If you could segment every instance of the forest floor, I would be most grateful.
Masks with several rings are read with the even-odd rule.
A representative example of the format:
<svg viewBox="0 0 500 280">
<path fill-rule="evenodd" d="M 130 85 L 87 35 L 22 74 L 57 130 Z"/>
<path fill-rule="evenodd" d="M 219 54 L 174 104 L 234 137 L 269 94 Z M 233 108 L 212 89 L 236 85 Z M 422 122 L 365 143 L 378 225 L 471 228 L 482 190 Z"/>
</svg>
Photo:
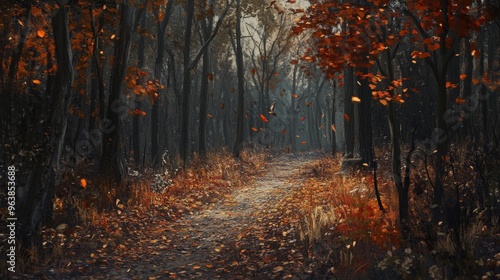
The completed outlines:
<svg viewBox="0 0 500 280">
<path fill-rule="evenodd" d="M 286 223 L 281 223 L 279 210 L 275 206 L 280 200 L 303 182 L 305 167 L 319 157 L 316 153 L 297 156 L 287 155 L 272 158 L 255 181 L 241 188 L 236 188 L 222 199 L 199 211 L 195 211 L 177 220 L 169 221 L 159 217 L 146 216 L 146 219 L 135 223 L 122 223 L 109 238 L 89 236 L 83 241 L 87 244 L 72 253 L 72 257 L 61 259 L 58 267 L 37 274 L 36 278 L 63 279 L 75 278 L 82 279 L 163 279 L 167 278 L 188 279 L 284 279 L 304 279 L 301 262 L 302 256 L 295 248 L 298 242 L 294 237 L 286 241 L 273 238 L 268 239 L 266 232 L 274 231 L 285 237 L 291 230 Z M 135 216 L 134 211 L 123 211 L 125 216 Z"/>
<path fill-rule="evenodd" d="M 70 201 L 60 202 L 61 205 L 74 205 L 77 221 L 71 218 L 60 219 L 44 230 L 44 258 L 25 260 L 23 272 L 16 279 L 371 279 L 500 279 L 500 223 L 496 217 L 490 222 L 478 215 L 462 228 L 460 243 L 453 243 L 453 232 L 439 224 L 430 229 L 440 237 L 434 240 L 427 236 L 429 219 L 431 211 L 424 192 L 412 192 L 412 207 L 412 237 L 408 242 L 403 241 L 397 225 L 397 192 L 392 185 L 387 155 L 381 158 L 377 180 L 385 212 L 380 209 L 375 194 L 373 173 L 368 166 L 349 167 L 342 170 L 339 157 L 326 156 L 317 153 L 293 155 L 289 154 L 269 158 L 266 154 L 246 153 L 241 160 L 234 160 L 229 153 L 209 155 L 206 160 L 195 160 L 191 167 L 172 176 L 170 184 L 162 193 L 152 192 L 150 183 L 156 184 L 155 174 L 137 175 L 129 188 L 136 191 L 125 196 L 88 174 L 73 175 L 56 199 L 64 200 L 64 191 L 69 193 Z M 414 185 L 413 190 L 430 188 L 425 180 Z M 107 208 L 96 211 L 96 198 L 102 199 Z M 69 206 L 59 206 L 59 213 L 71 212 Z M 84 184 L 69 183 L 83 177 L 88 178 Z M 461 258 L 457 257 L 457 245 L 465 252 Z M 423 170 L 416 170 L 415 174 L 423 174 Z"/>
</svg>

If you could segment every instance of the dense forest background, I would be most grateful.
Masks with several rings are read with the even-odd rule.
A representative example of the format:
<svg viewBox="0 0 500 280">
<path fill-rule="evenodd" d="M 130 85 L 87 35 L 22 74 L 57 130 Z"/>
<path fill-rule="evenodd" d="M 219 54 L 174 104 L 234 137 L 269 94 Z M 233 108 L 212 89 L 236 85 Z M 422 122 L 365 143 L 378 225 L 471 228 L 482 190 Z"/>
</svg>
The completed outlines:
<svg viewBox="0 0 500 280">
<path fill-rule="evenodd" d="M 243 152 L 293 153 L 314 150 L 343 155 L 343 173 L 353 165 L 374 172 L 376 196 L 380 209 L 384 211 L 376 181 L 380 162 L 388 162 L 384 173 L 397 193 L 398 225 L 403 240 L 411 240 L 415 209 L 412 204 L 429 205 L 429 240 L 437 239 L 431 227 L 439 223 L 458 233 L 478 213 L 488 224 L 497 221 L 500 199 L 500 112 L 499 107 L 500 7 L 497 1 L 445 0 L 274 1 L 264 0 L 197 1 L 149 0 L 98 1 L 86 0 L 9 1 L 0 2 L 0 87 L 1 167 L 7 174 L 7 166 L 15 166 L 19 242 L 27 247 L 42 246 L 41 226 L 53 222 L 54 201 L 58 186 L 76 173 L 90 174 L 120 190 L 130 190 L 132 177 L 147 170 L 157 170 L 159 184 L 166 187 L 172 174 L 212 155 L 210 151 L 229 151 L 237 160 Z M 89 177 L 79 182 L 84 188 Z M 454 242 L 461 243 L 459 233 Z"/>
</svg>

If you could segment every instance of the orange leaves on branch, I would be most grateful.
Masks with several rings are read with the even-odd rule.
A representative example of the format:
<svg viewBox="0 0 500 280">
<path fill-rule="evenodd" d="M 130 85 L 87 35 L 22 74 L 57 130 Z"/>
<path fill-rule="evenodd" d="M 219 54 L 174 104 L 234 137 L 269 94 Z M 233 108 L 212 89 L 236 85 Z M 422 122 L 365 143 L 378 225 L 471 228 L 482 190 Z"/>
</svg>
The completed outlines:
<svg viewBox="0 0 500 280">
<path fill-rule="evenodd" d="M 267 123 L 270 121 L 262 114 L 260 114 L 260 118 L 263 122 Z"/>
<path fill-rule="evenodd" d="M 411 57 L 414 58 L 419 58 L 421 59 L 426 58 L 431 56 L 429 52 L 422 52 L 418 51 L 414 51 L 411 53 Z"/>
<path fill-rule="evenodd" d="M 448 81 L 447 83 L 446 81 L 446 88 L 449 89 L 454 89 L 458 87 L 458 84 L 455 84 Z"/>
</svg>

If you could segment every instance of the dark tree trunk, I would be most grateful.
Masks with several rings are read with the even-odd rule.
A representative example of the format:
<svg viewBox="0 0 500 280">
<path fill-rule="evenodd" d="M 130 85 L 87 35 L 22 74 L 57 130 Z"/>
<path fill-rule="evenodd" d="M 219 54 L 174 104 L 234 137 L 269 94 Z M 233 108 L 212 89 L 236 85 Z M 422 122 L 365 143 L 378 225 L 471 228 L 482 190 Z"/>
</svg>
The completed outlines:
<svg viewBox="0 0 500 280">
<path fill-rule="evenodd" d="M 360 105 L 359 116 L 360 132 L 359 130 L 360 144 L 360 156 L 363 163 L 369 163 L 373 160 L 372 155 L 372 129 L 371 118 L 372 114 L 371 109 L 371 99 L 372 101 L 371 91 L 369 87 L 367 79 L 360 79 L 359 82 L 361 85 L 359 88 L 359 93 L 361 101 Z M 364 74 L 368 73 L 369 69 L 363 69 Z"/>
<path fill-rule="evenodd" d="M 182 107 L 181 132 L 180 147 L 181 157 L 185 165 L 188 158 L 189 136 L 189 121 L 190 111 L 189 104 L 191 84 L 190 54 L 191 40 L 192 29 L 194 12 L 194 0 L 187 0 L 186 11 L 186 28 L 184 40 L 184 55 L 183 84 Z"/>
<path fill-rule="evenodd" d="M 41 248 L 41 231 L 42 223 L 51 219 L 53 206 L 52 201 L 55 191 L 55 186 L 58 180 L 60 168 L 59 161 L 63 148 L 69 112 L 69 106 L 71 102 L 73 94 L 72 90 L 73 78 L 72 53 L 69 36 L 68 23 L 68 10 L 64 5 L 60 5 L 59 9 L 52 20 L 52 25 L 54 34 L 55 50 L 58 68 L 56 78 L 57 82 L 55 88 L 52 113 L 50 123 L 50 132 L 49 141 L 45 151 L 37 165 L 30 174 L 26 189 L 18 188 L 18 195 L 20 207 L 19 218 L 20 223 L 18 229 L 22 245 L 29 248 L 33 246 Z"/>
<path fill-rule="evenodd" d="M 124 131 L 122 118 L 128 114 L 128 108 L 122 99 L 123 83 L 127 68 L 132 36 L 134 31 L 136 16 L 136 9 L 125 1 L 121 4 L 121 19 L 118 40 L 115 45 L 114 62 L 110 85 L 110 91 L 107 115 L 103 131 L 104 132 L 103 143 L 103 155 L 101 161 L 101 169 L 118 183 L 121 183 L 127 174 L 127 168 L 124 156 Z"/>
<path fill-rule="evenodd" d="M 17 46 L 13 49 L 10 56 L 11 58 L 8 70 L 8 74 L 5 89 L 5 93 L 1 96 L 6 98 L 3 101 L 2 115 L 5 114 L 1 119 L 6 121 L 4 126 L 5 132 L 4 137 L 10 141 L 10 135 L 13 135 L 16 128 L 13 124 L 12 115 L 13 103 L 17 97 L 17 86 L 14 85 L 18 68 L 22 53 L 24 49 L 29 31 L 31 26 L 30 24 L 32 13 L 31 15 L 32 4 L 26 4 L 26 17 L 24 26 L 19 26 L 21 32 Z"/>
<path fill-rule="evenodd" d="M 345 96 L 344 105 L 344 115 L 345 137 L 345 157 L 349 158 L 354 156 L 354 152 L 355 141 L 354 124 L 354 108 L 352 100 L 352 96 L 354 96 L 354 76 L 353 69 L 349 67 L 345 70 L 344 85 Z"/>
<path fill-rule="evenodd" d="M 202 68 L 200 100 L 199 123 L 199 152 L 202 157 L 206 157 L 206 133 L 207 117 L 208 95 L 209 79 L 210 55 L 210 51 L 207 47 L 207 49 L 203 55 L 203 68 Z M 202 30 L 203 36 L 203 41 L 206 42 L 208 41 L 212 32 L 213 16 L 208 19 L 203 20 Z"/>
<path fill-rule="evenodd" d="M 141 160 L 141 155 L 140 134 L 141 118 L 143 117 L 135 114 L 132 121 L 132 145 L 134 164 L 139 167 Z M 139 69 L 143 69 L 145 62 L 145 36 L 141 35 L 139 40 L 138 49 L 138 53 L 137 64 Z M 142 110 L 142 101 L 137 97 L 137 102 L 134 109 Z M 143 16 L 140 24 L 141 28 L 145 28 L 146 18 L 147 17 Z"/>
<path fill-rule="evenodd" d="M 237 158 L 239 155 L 242 148 L 243 139 L 244 119 L 244 72 L 243 67 L 244 67 L 242 46 L 241 39 L 242 36 L 241 31 L 241 7 L 240 0 L 237 0 L 236 23 L 236 59 L 237 67 L 238 89 L 237 121 L 237 127 L 236 138 L 233 150 L 233 156 Z"/>
<path fill-rule="evenodd" d="M 168 0 L 165 13 L 163 20 L 157 22 L 157 51 L 155 63 L 154 75 L 155 79 L 161 83 L 162 79 L 162 69 L 164 64 L 165 56 L 165 33 L 173 11 L 173 0 Z M 153 166 L 157 166 L 160 161 L 159 136 L 159 100 L 155 100 L 152 105 L 151 126 L 151 154 L 152 158 Z M 162 90 L 160 87 L 159 92 L 159 98 L 162 98 Z M 173 73 L 174 77 L 174 87 L 176 87 L 175 78 L 175 73 Z M 159 18 L 158 13 L 155 18 Z M 165 106 L 166 108 L 169 106 Z"/>
</svg>

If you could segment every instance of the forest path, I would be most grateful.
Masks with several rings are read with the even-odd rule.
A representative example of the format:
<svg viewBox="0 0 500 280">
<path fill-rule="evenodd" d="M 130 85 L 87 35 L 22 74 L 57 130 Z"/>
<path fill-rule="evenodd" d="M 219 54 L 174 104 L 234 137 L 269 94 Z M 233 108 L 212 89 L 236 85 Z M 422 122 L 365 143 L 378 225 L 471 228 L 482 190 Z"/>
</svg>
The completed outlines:
<svg viewBox="0 0 500 280">
<path fill-rule="evenodd" d="M 257 277 L 259 268 L 249 262 L 242 266 L 252 256 L 246 256 L 241 252 L 259 250 L 259 245 L 263 245 L 259 239 L 249 240 L 255 237 L 255 231 L 263 231 L 266 225 L 262 223 L 261 215 L 270 209 L 285 196 L 287 192 L 300 185 L 302 174 L 300 169 L 319 157 L 311 154 L 298 156 L 284 155 L 272 159 L 263 175 L 254 182 L 243 188 L 235 190 L 229 197 L 206 209 L 183 218 L 170 224 L 167 228 L 155 230 L 144 235 L 151 237 L 150 242 L 136 244 L 134 257 L 125 257 L 115 264 L 113 269 L 100 272 L 110 279 L 163 279 L 167 278 L 186 279 L 250 279 Z"/>
</svg>

